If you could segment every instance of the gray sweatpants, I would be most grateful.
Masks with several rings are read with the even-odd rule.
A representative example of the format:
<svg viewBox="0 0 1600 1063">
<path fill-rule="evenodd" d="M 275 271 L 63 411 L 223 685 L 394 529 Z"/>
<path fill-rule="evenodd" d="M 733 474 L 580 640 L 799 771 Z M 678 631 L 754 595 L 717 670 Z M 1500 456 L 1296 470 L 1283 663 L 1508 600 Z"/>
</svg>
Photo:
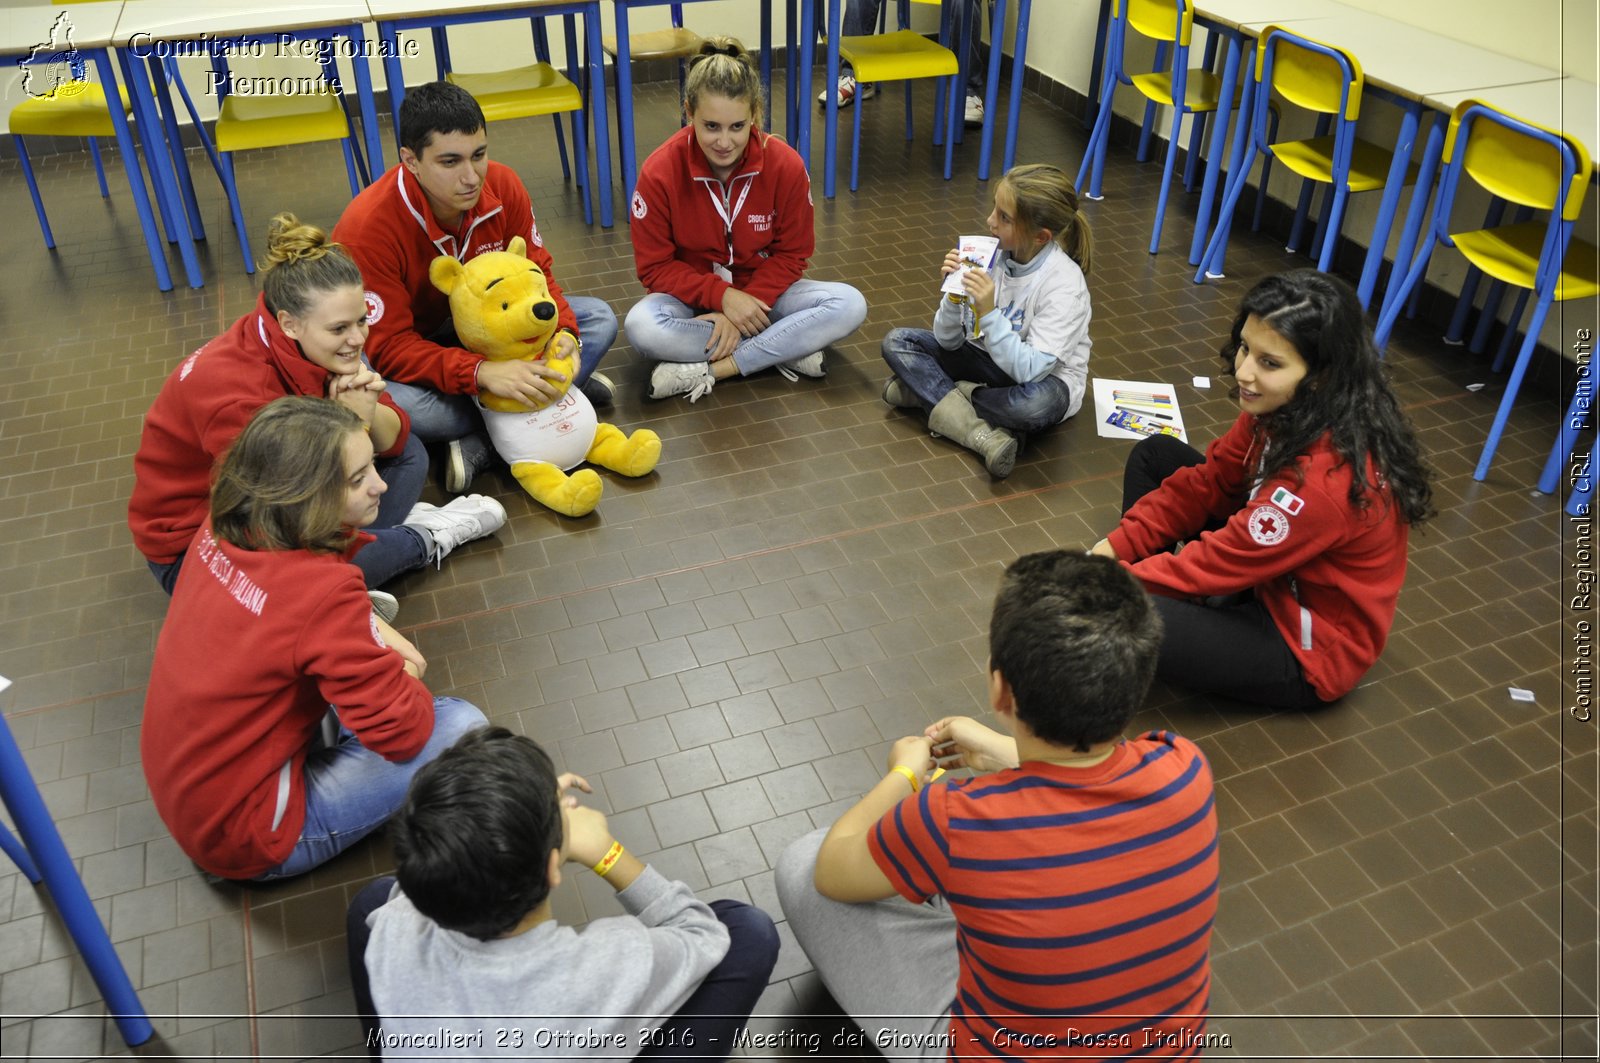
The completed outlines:
<svg viewBox="0 0 1600 1063">
<path fill-rule="evenodd" d="M 781 855 L 775 875 L 781 908 L 795 936 L 834 999 L 866 1033 L 868 1040 L 890 1059 L 944 1059 L 950 1053 L 950 1008 L 955 996 L 958 973 L 955 919 L 941 897 L 919 906 L 899 898 L 859 904 L 837 902 L 819 895 L 812 880 L 825 828 L 796 839 Z"/>
</svg>

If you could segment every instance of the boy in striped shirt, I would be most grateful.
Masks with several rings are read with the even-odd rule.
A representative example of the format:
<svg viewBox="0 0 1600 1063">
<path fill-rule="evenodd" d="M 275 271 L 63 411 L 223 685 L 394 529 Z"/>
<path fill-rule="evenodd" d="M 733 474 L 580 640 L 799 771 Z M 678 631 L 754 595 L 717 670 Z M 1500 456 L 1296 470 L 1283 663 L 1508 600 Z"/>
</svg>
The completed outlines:
<svg viewBox="0 0 1600 1063">
<path fill-rule="evenodd" d="M 1217 835 L 1210 768 L 1194 743 L 1165 731 L 1122 740 L 1121 731 L 1143 700 L 1154 674 L 1161 620 L 1136 580 L 1110 560 L 1055 550 L 1021 557 L 1004 574 L 991 619 L 988 684 L 991 707 L 1009 736 L 964 717 L 948 717 L 892 746 L 886 776 L 828 830 L 799 839 L 784 853 L 776 873 L 780 900 L 792 930 L 836 1000 L 890 1058 L 992 1059 L 997 1057 L 1192 1058 L 1226 1035 L 1208 1034 L 1209 940 L 1218 892 Z M 934 765 L 971 768 L 980 775 L 926 784 Z"/>
</svg>

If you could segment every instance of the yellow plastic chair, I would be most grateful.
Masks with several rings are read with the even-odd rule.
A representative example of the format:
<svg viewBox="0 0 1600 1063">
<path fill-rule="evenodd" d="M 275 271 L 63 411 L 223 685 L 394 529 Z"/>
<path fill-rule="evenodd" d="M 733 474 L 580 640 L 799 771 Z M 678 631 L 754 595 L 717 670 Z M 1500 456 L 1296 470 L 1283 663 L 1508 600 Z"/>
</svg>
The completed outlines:
<svg viewBox="0 0 1600 1063">
<path fill-rule="evenodd" d="M 906 139 L 913 139 L 913 125 L 911 81 L 926 78 L 949 78 L 938 94 L 935 111 L 936 129 L 934 143 L 939 143 L 940 107 L 954 109 L 959 96 L 956 81 L 960 69 L 956 52 L 905 27 L 905 11 L 902 7 L 902 27 L 894 32 L 862 36 L 840 35 L 838 50 L 842 64 L 848 62 L 859 85 L 893 81 L 905 81 Z M 861 118 L 862 107 L 856 106 L 853 123 L 850 187 L 852 192 L 858 189 Z M 946 131 L 944 178 L 949 181 L 952 175 L 954 134 L 952 129 Z M 829 119 L 836 122 L 837 108 L 829 106 Z M 941 124 L 953 126 L 947 119 Z"/>
<path fill-rule="evenodd" d="M 213 67 L 219 75 L 225 76 L 223 98 L 214 129 L 215 155 L 211 158 L 225 191 L 247 273 L 255 273 L 255 264 L 243 215 L 234 172 L 233 152 L 335 140 L 341 140 L 352 198 L 363 188 L 365 160 L 358 155 L 352 128 L 342 102 L 342 93 L 331 54 L 325 54 L 320 63 L 320 84 L 304 86 L 310 91 L 272 95 L 244 95 L 231 91 L 233 80 L 225 67 Z M 290 77 L 286 63 L 274 68 Z"/>
<path fill-rule="evenodd" d="M 1523 290 L 1507 328 L 1513 333 L 1531 292 L 1535 308 L 1474 475 L 1481 482 L 1487 474 L 1552 303 L 1600 295 L 1600 252 L 1593 245 L 1573 239 L 1573 230 L 1583 206 L 1593 167 L 1585 146 L 1574 138 L 1469 99 L 1453 110 L 1444 149 L 1445 167 L 1440 178 L 1431 237 L 1425 241 L 1402 280 L 1387 294 L 1376 334 L 1380 347 L 1385 343 L 1404 304 L 1424 275 L 1435 245 L 1455 246 L 1473 267 L 1497 281 Z M 1579 388 L 1538 486 L 1547 493 L 1555 491 L 1562 461 L 1574 447 L 1587 406 L 1579 407 L 1586 391 Z M 1493 197 L 1483 228 L 1452 232 L 1455 197 L 1464 175 Z M 1504 217 L 1507 203 L 1518 206 L 1509 224 Z M 1549 212 L 1544 220 L 1534 219 L 1535 212 Z M 1470 306 L 1471 292 L 1467 288 L 1463 297 Z"/>
<path fill-rule="evenodd" d="M 577 181 L 583 195 L 585 224 L 593 221 L 593 196 L 588 174 L 588 151 L 584 97 L 580 87 L 552 65 L 543 18 L 531 19 L 536 63 L 508 70 L 488 72 L 448 71 L 443 78 L 464 89 L 477 100 L 488 122 L 550 115 L 553 121 L 564 179 L 572 178 L 560 116 L 571 113 Z M 570 35 L 571 25 L 569 16 L 569 47 L 573 42 Z"/>
<path fill-rule="evenodd" d="M 60 85 L 49 96 L 29 96 L 17 104 L 10 114 L 8 122 L 13 142 L 30 194 L 46 248 L 54 249 L 56 244 L 23 138 L 29 136 L 84 137 L 88 140 L 102 198 L 110 198 L 97 137 L 114 137 L 115 133 L 105 86 L 93 81 L 73 79 Z M 132 109 L 126 89 L 118 85 L 120 104 L 125 115 L 132 116 Z"/>
<path fill-rule="evenodd" d="M 1193 28 L 1194 6 L 1187 0 L 1126 0 L 1126 15 L 1122 0 L 1113 0 L 1106 72 L 1097 116 L 1076 182 L 1080 189 L 1085 188 L 1085 177 L 1090 178 L 1085 194 L 1091 200 L 1102 199 L 1101 185 L 1113 113 L 1110 106 L 1117 84 L 1131 85 L 1148 100 L 1137 157 L 1141 163 L 1148 159 L 1155 109 L 1158 105 L 1175 109 L 1149 250 L 1153 255 L 1158 249 L 1184 115 L 1208 114 L 1218 110 L 1222 79 L 1204 67 L 1189 68 L 1188 57 Z M 1148 73 L 1127 73 L 1125 50 L 1128 29 L 1156 42 L 1156 69 Z M 1194 121 L 1184 182 L 1191 186 L 1202 126 L 1198 117 Z"/>
<path fill-rule="evenodd" d="M 1317 268 L 1326 272 L 1332 263 L 1348 195 L 1385 188 L 1394 159 L 1393 152 L 1356 136 L 1365 80 L 1358 60 L 1350 52 L 1272 25 L 1263 32 L 1258 43 L 1249 147 L 1242 165 L 1231 175 L 1217 225 L 1195 278 L 1198 284 L 1207 272 L 1219 276 L 1232 215 L 1257 153 L 1272 156 L 1304 179 L 1287 249 L 1298 251 L 1315 183 L 1330 186 L 1312 243 L 1318 255 Z M 1317 116 L 1316 136 L 1290 141 L 1269 141 L 1269 107 L 1274 97 Z M 1367 254 L 1382 257 L 1394 215 L 1393 205 L 1379 213 Z M 1405 169 L 1404 183 L 1413 183 L 1418 168 L 1412 163 Z"/>
</svg>

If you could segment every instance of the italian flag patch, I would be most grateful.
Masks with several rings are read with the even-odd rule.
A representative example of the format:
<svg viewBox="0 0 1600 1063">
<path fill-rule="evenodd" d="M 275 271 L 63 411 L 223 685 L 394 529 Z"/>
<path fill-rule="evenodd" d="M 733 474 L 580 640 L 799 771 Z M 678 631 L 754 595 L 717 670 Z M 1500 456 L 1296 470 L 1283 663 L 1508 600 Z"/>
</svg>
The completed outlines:
<svg viewBox="0 0 1600 1063">
<path fill-rule="evenodd" d="M 1283 487 L 1279 487 L 1274 490 L 1269 500 L 1290 516 L 1296 515 L 1303 509 L 1304 503 L 1301 498 Z"/>
</svg>

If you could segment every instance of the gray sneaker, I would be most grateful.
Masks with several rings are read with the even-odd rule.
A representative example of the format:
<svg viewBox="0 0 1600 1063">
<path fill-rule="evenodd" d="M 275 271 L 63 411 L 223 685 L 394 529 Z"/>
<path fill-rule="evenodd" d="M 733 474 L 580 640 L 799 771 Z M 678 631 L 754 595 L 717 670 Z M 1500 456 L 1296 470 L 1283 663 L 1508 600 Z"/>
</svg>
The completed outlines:
<svg viewBox="0 0 1600 1063">
<path fill-rule="evenodd" d="M 663 399 L 673 395 L 687 394 L 691 404 L 710 392 L 716 383 L 710 362 L 679 363 L 675 362 L 659 362 L 652 371 L 648 394 L 651 399 Z"/>
<path fill-rule="evenodd" d="M 585 381 L 580 385 L 580 389 L 594 407 L 609 407 L 614 403 L 615 389 L 614 383 L 603 373 L 596 371 Z"/>
<path fill-rule="evenodd" d="M 458 495 L 463 494 L 475 479 L 492 461 L 492 450 L 488 440 L 482 433 L 475 433 L 460 439 L 449 441 L 444 473 L 444 489 L 447 494 Z"/>
<path fill-rule="evenodd" d="M 895 408 L 908 409 L 920 407 L 921 403 L 908 386 L 897 376 L 892 375 L 885 384 L 882 393 L 882 400 L 888 405 Z"/>
<path fill-rule="evenodd" d="M 425 531 L 433 544 L 428 559 L 437 564 L 454 549 L 464 543 L 492 534 L 504 525 L 507 515 L 502 505 L 491 497 L 474 494 L 457 497 L 442 507 L 418 502 L 406 517 L 405 525 Z"/>
</svg>

